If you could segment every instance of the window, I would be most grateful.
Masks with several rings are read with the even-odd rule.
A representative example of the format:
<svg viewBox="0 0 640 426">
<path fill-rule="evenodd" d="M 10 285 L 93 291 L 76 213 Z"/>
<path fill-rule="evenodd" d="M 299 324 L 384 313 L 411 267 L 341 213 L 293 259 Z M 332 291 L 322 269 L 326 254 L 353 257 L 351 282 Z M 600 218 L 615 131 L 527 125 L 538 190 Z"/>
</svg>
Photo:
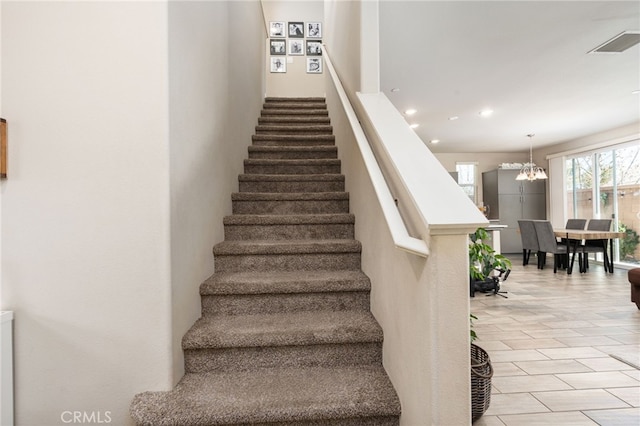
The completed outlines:
<svg viewBox="0 0 640 426">
<path fill-rule="evenodd" d="M 456 171 L 458 174 L 458 184 L 469 197 L 474 204 L 477 204 L 477 163 L 456 163 Z"/>
</svg>

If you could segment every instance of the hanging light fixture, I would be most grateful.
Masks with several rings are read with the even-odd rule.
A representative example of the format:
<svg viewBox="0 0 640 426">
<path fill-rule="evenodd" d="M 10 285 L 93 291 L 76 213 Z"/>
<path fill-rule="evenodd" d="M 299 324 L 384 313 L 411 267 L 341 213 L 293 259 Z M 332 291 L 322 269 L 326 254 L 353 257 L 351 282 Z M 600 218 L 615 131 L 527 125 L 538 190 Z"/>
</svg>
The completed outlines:
<svg viewBox="0 0 640 426">
<path fill-rule="evenodd" d="M 532 139 L 536 134 L 528 134 L 527 136 L 530 142 L 530 158 L 529 162 L 524 164 L 520 170 L 520 173 L 517 175 L 516 180 L 527 180 L 531 181 L 539 179 L 547 179 L 547 176 L 544 170 L 533 162 L 532 155 Z"/>
</svg>

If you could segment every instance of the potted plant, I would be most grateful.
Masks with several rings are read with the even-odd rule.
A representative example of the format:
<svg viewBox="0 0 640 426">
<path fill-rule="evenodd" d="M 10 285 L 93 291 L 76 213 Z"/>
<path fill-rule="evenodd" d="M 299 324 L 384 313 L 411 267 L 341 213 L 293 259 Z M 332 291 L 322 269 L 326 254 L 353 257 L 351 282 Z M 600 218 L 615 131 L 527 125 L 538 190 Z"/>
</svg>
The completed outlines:
<svg viewBox="0 0 640 426">
<path fill-rule="evenodd" d="M 471 367 L 471 404 L 472 422 L 478 420 L 486 411 L 489 407 L 491 394 L 491 380 L 493 373 L 491 362 L 488 353 L 483 349 L 473 343 L 477 338 L 476 332 L 473 329 L 473 320 L 478 318 L 470 313 L 470 337 L 471 343 L 470 347 Z"/>
<path fill-rule="evenodd" d="M 488 232 L 483 228 L 479 228 L 472 234 L 470 234 L 469 255 L 470 283 L 470 294 L 472 298 L 475 294 L 475 291 L 492 291 L 497 294 L 499 289 L 499 285 L 500 279 L 505 280 L 510 271 L 511 263 L 509 259 L 502 255 L 495 252 L 493 248 L 484 242 L 489 238 Z"/>
</svg>

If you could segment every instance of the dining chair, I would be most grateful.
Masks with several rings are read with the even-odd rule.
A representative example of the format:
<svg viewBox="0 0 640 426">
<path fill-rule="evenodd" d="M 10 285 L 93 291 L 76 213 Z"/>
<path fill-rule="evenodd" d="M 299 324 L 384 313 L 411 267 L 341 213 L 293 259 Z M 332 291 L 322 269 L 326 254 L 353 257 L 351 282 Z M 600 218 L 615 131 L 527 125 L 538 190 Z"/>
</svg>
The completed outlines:
<svg viewBox="0 0 640 426">
<path fill-rule="evenodd" d="M 586 219 L 577 219 L 568 219 L 565 226 L 565 229 L 584 230 L 586 225 L 587 221 Z M 578 254 L 579 271 L 583 271 L 584 267 L 583 266 L 583 254 L 581 250 Z M 582 241 L 577 242 L 569 240 L 568 242 L 566 238 L 562 238 L 560 243 L 567 245 L 574 243 L 582 245 Z"/>
<path fill-rule="evenodd" d="M 587 240 L 581 245 L 581 249 L 584 259 L 584 272 L 588 267 L 588 254 L 592 253 L 596 254 L 602 252 L 603 254 L 603 265 L 608 269 L 610 260 L 607 253 L 607 242 L 606 238 L 601 240 Z M 610 231 L 612 219 L 590 219 L 587 225 L 587 230 L 600 231 Z"/>
<path fill-rule="evenodd" d="M 568 265 L 568 253 L 567 246 L 558 243 L 552 225 L 550 221 L 533 221 L 539 246 L 539 251 L 546 253 L 552 253 L 554 256 L 554 273 L 556 273 L 559 265 Z M 539 262 L 539 265 L 542 265 L 540 269 L 543 269 L 544 263 Z"/>
<path fill-rule="evenodd" d="M 528 265 L 532 250 L 536 255 L 538 259 L 538 269 L 541 269 L 541 256 L 538 254 L 540 251 L 533 220 L 518 220 L 518 223 L 521 237 L 523 253 L 523 266 Z"/>
</svg>

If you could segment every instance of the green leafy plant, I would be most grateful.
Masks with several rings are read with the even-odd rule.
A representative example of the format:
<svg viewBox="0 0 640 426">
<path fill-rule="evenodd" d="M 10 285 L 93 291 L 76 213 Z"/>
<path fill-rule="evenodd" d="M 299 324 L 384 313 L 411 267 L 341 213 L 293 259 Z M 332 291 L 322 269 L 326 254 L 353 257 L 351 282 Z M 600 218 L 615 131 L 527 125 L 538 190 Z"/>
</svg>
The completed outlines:
<svg viewBox="0 0 640 426">
<path fill-rule="evenodd" d="M 475 315 L 471 314 L 470 315 L 470 341 L 473 342 L 478 338 L 478 337 L 474 329 L 473 328 L 474 326 L 473 321 L 478 319 Z"/>
<path fill-rule="evenodd" d="M 633 259 L 635 251 L 637 247 L 640 242 L 640 238 L 635 230 L 629 228 L 623 223 L 619 222 L 619 231 L 625 233 L 624 237 L 620 239 L 619 253 L 621 261 L 627 258 Z"/>
<path fill-rule="evenodd" d="M 484 280 L 489 277 L 492 271 L 496 269 L 501 269 L 505 270 L 511 268 L 511 261 L 501 254 L 497 254 L 493 248 L 484 242 L 489 238 L 488 232 L 483 228 L 479 228 L 472 234 L 470 234 L 469 255 L 469 263 L 470 275 L 472 279 L 480 281 Z"/>
</svg>

